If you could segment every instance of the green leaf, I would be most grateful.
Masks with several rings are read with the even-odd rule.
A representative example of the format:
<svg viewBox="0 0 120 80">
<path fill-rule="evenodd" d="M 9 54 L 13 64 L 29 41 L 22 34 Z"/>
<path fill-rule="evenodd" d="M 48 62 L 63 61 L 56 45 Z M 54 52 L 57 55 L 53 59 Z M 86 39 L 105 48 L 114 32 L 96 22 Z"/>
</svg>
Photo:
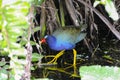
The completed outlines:
<svg viewBox="0 0 120 80">
<path fill-rule="evenodd" d="M 113 58 L 109 55 L 105 55 L 102 57 L 110 60 L 113 60 Z"/>
<path fill-rule="evenodd" d="M 10 48 L 13 49 L 21 48 L 21 45 L 20 44 L 15 42 L 11 42 L 10 44 Z"/>
<path fill-rule="evenodd" d="M 5 48 L 7 46 L 7 42 L 5 40 L 1 40 L 3 41 L 0 41 L 0 48 Z"/>
<path fill-rule="evenodd" d="M 8 72 L 4 69 L 2 68 L 0 71 L 0 80 L 7 80 L 8 78 Z"/>
<path fill-rule="evenodd" d="M 4 66 L 6 63 L 5 61 L 0 61 L 0 66 Z"/>
<path fill-rule="evenodd" d="M 33 29 L 34 33 L 40 30 L 40 28 L 41 27 L 37 26 Z"/>
<path fill-rule="evenodd" d="M 38 61 L 39 61 L 39 59 L 43 57 L 43 56 L 37 53 L 33 53 L 32 56 L 32 60 L 33 62 Z"/>
<path fill-rule="evenodd" d="M 9 69 L 10 66 L 8 65 L 6 65 L 2 68 L 7 69 Z"/>
<path fill-rule="evenodd" d="M 2 0 L 0 0 L 0 9 L 2 6 Z"/>
<path fill-rule="evenodd" d="M 115 5 L 114 5 L 112 0 L 106 0 L 105 8 L 109 15 L 109 17 L 110 17 L 114 20 L 118 20 L 119 18 L 117 11 L 115 7 Z"/>
<path fill-rule="evenodd" d="M 9 57 L 17 56 L 21 57 L 19 56 L 23 57 L 26 56 L 27 52 L 26 49 L 22 48 L 18 48 L 20 49 L 14 49 L 10 52 Z"/>
<path fill-rule="evenodd" d="M 109 15 L 109 17 L 111 17 L 114 21 L 115 19 L 115 21 L 119 19 L 119 17 L 117 11 L 113 2 L 113 0 L 99 0 L 101 1 L 95 0 L 94 4 L 92 5 L 95 7 L 99 4 L 101 4 L 105 6 L 105 9 Z"/>
<path fill-rule="evenodd" d="M 30 41 L 30 44 L 33 46 L 37 44 L 33 41 Z"/>
<path fill-rule="evenodd" d="M 36 5 L 40 5 L 46 0 L 33 0 L 35 4 Z"/>
<path fill-rule="evenodd" d="M 84 66 L 79 69 L 81 78 L 81 80 L 119 80 L 120 78 L 120 68 L 116 67 L 102 66 L 97 65 L 93 66 Z"/>
</svg>

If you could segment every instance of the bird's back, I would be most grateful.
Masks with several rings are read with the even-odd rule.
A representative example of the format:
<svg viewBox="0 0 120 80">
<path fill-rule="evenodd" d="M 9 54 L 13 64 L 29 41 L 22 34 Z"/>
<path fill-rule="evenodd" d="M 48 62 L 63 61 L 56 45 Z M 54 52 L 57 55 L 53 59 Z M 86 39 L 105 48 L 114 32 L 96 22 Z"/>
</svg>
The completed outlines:
<svg viewBox="0 0 120 80">
<path fill-rule="evenodd" d="M 52 35 L 55 36 L 58 42 L 70 42 L 72 44 L 76 43 L 82 40 L 86 35 L 86 33 L 82 31 L 81 27 L 66 27 L 62 28 L 58 28 L 56 31 L 55 29 L 55 33 L 54 31 Z"/>
</svg>

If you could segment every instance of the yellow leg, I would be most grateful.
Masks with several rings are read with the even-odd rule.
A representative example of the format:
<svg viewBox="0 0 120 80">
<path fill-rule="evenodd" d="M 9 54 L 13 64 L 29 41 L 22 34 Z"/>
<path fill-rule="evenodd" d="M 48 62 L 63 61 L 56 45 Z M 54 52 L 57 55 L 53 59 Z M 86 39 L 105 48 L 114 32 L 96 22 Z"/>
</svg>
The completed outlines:
<svg viewBox="0 0 120 80">
<path fill-rule="evenodd" d="M 74 58 L 73 63 L 73 65 L 76 65 L 76 59 L 77 53 L 75 49 L 73 49 Z"/>
<path fill-rule="evenodd" d="M 75 49 L 73 49 L 74 58 L 73 61 L 74 72 L 73 76 L 77 74 L 77 70 L 76 72 L 77 69 L 76 64 L 76 59 L 77 53 Z"/>
<path fill-rule="evenodd" d="M 73 64 L 70 66 L 64 69 L 68 69 L 72 67 L 74 68 L 74 71 L 72 75 L 70 76 L 73 77 L 77 76 L 77 72 L 76 61 L 77 53 L 75 49 L 73 49 L 73 56 L 74 54 L 73 60 Z"/>
<path fill-rule="evenodd" d="M 57 54 L 52 60 L 48 62 L 48 64 L 52 64 L 50 63 L 56 64 L 57 59 L 62 55 L 63 55 L 63 54 L 65 50 L 63 50 Z"/>
</svg>

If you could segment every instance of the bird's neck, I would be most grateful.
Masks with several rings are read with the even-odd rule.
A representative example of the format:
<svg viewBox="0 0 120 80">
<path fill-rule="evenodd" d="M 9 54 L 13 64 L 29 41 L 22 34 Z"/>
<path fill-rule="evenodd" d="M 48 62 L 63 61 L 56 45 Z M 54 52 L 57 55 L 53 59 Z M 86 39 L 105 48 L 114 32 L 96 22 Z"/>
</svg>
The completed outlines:
<svg viewBox="0 0 120 80">
<path fill-rule="evenodd" d="M 56 38 L 54 36 L 50 35 L 47 37 L 47 42 L 50 47 L 52 47 L 56 45 Z"/>
</svg>

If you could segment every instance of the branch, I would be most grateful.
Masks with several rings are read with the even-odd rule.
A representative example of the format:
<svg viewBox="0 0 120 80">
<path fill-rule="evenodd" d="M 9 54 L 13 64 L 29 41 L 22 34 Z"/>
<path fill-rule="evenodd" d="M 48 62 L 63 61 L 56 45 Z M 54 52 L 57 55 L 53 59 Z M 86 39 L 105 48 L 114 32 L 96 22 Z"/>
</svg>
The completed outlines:
<svg viewBox="0 0 120 80">
<path fill-rule="evenodd" d="M 108 27 L 116 37 L 120 40 L 120 34 L 115 28 L 115 26 L 110 23 L 100 12 L 93 7 L 81 0 L 78 0 L 78 1 L 88 7 L 98 15 L 101 20 L 103 20 L 103 21 Z"/>
</svg>

